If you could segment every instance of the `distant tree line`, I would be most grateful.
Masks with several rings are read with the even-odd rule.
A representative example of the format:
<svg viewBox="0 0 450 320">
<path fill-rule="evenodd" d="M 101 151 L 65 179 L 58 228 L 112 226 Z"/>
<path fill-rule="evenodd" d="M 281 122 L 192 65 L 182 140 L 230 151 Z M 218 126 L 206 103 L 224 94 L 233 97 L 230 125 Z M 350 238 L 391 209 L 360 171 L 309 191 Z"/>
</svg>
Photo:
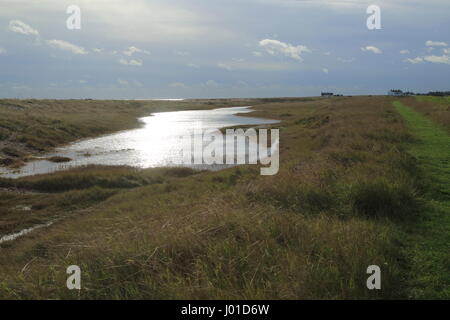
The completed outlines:
<svg viewBox="0 0 450 320">
<path fill-rule="evenodd" d="M 429 92 L 425 94 L 416 94 L 418 95 L 435 96 L 450 96 L 450 91 L 431 91 L 433 92 Z"/>
<path fill-rule="evenodd" d="M 388 95 L 395 96 L 410 96 L 414 95 L 425 96 L 450 96 L 450 91 L 433 91 L 426 93 L 419 93 L 409 92 L 411 91 L 404 92 L 401 90 L 395 89 L 397 90 L 390 90 L 388 93 Z"/>
</svg>

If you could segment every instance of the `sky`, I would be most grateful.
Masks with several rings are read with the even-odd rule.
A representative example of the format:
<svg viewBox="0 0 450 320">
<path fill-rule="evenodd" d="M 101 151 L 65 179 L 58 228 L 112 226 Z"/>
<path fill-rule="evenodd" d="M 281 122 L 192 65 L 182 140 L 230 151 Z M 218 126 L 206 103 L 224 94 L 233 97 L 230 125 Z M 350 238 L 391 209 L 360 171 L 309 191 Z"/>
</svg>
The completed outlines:
<svg viewBox="0 0 450 320">
<path fill-rule="evenodd" d="M 450 90 L 450 0 L 444 0 L 209 0 L 0 0 L 0 98 L 119 99 L 286 97 L 318 96 L 323 90 L 346 95 L 375 94 L 386 94 L 389 89 L 398 89 L 420 92 Z M 366 22 L 373 12 L 366 13 L 371 4 L 380 8 L 380 29 L 369 29 Z M 74 12 L 66 13 L 70 5 L 80 8 L 80 29 L 68 28 L 67 21 Z"/>
</svg>

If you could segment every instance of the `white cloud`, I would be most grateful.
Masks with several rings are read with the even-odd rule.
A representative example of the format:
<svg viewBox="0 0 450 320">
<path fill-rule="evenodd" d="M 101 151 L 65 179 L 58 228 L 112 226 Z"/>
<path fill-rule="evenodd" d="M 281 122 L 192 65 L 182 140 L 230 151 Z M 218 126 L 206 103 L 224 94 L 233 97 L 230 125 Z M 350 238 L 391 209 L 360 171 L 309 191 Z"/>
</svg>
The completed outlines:
<svg viewBox="0 0 450 320">
<path fill-rule="evenodd" d="M 5 49 L 1 47 L 0 48 L 0 54 L 6 54 L 7 53 L 6 49 Z"/>
<path fill-rule="evenodd" d="M 75 54 L 79 54 L 83 55 L 88 53 L 84 48 L 73 44 L 63 40 L 46 40 L 47 44 L 52 47 L 55 48 L 71 52 Z"/>
<path fill-rule="evenodd" d="M 94 52 L 99 53 L 105 52 L 104 51 L 104 49 L 102 48 L 95 48 L 91 50 Z"/>
<path fill-rule="evenodd" d="M 356 58 L 349 58 L 347 59 L 338 57 L 337 60 L 343 63 L 350 63 L 356 60 L 354 59 Z"/>
<path fill-rule="evenodd" d="M 143 65 L 143 61 L 138 59 L 134 59 L 128 60 L 122 58 L 122 59 L 119 60 L 119 63 L 124 65 L 137 66 L 141 66 Z"/>
<path fill-rule="evenodd" d="M 262 53 L 258 51 L 254 51 L 253 53 L 252 51 L 252 55 L 256 57 L 261 57 L 262 55 Z"/>
<path fill-rule="evenodd" d="M 443 46 L 445 47 L 449 45 L 445 42 L 435 41 L 428 40 L 427 42 L 426 40 L 426 46 L 430 47 L 435 46 Z"/>
<path fill-rule="evenodd" d="M 400 54 L 408 54 L 411 52 L 409 50 L 405 49 L 406 50 L 402 50 L 401 49 Z"/>
<path fill-rule="evenodd" d="M 217 87 L 220 85 L 214 80 L 209 80 L 204 84 L 208 87 Z"/>
<path fill-rule="evenodd" d="M 218 67 L 226 70 L 231 71 L 233 69 L 232 66 L 229 65 L 224 63 L 218 63 Z"/>
<path fill-rule="evenodd" d="M 361 50 L 366 52 L 367 51 L 371 52 L 375 54 L 380 54 L 383 52 L 380 49 L 374 46 L 365 46 L 367 47 L 362 47 Z"/>
<path fill-rule="evenodd" d="M 293 70 L 298 69 L 299 65 L 296 63 L 279 63 L 257 62 L 246 62 L 243 60 L 235 59 L 226 63 L 217 63 L 217 67 L 224 69 L 228 71 L 239 70 L 262 71 L 280 71 Z"/>
<path fill-rule="evenodd" d="M 444 54 L 449 55 L 450 55 L 450 48 L 444 48 L 443 50 Z"/>
<path fill-rule="evenodd" d="M 329 70 L 327 68 L 323 68 L 322 71 L 327 74 L 329 73 Z"/>
<path fill-rule="evenodd" d="M 445 55 L 445 54 L 440 56 L 432 55 L 425 56 L 419 57 L 421 56 L 411 59 L 406 59 L 405 62 L 409 62 L 410 63 L 415 64 L 423 62 L 438 63 L 446 64 L 450 64 L 450 55 Z"/>
<path fill-rule="evenodd" d="M 126 55 L 131 57 L 133 54 L 137 53 L 141 53 L 150 54 L 150 52 L 145 50 L 143 50 L 134 46 L 132 46 L 123 52 Z"/>
<path fill-rule="evenodd" d="M 239 80 L 235 83 L 240 87 L 247 87 L 248 85 L 248 83 L 242 80 Z"/>
<path fill-rule="evenodd" d="M 143 64 L 142 60 L 137 60 L 133 59 L 129 61 L 129 65 L 134 66 L 142 66 Z"/>
<path fill-rule="evenodd" d="M 410 58 L 403 60 L 406 62 L 408 62 L 414 64 L 420 63 L 424 61 L 422 57 L 417 57 L 415 58 Z"/>
<path fill-rule="evenodd" d="M 38 36 L 39 34 L 39 32 L 35 29 L 31 27 L 25 23 L 19 20 L 14 20 L 10 21 L 8 29 L 13 32 L 20 33 L 26 35 L 33 35 Z"/>
<path fill-rule="evenodd" d="M 143 84 L 140 82 L 136 80 L 129 80 L 131 81 L 120 79 L 121 78 L 117 79 L 117 83 L 123 86 L 133 86 L 133 85 L 137 87 L 143 87 Z"/>
<path fill-rule="evenodd" d="M 426 61 L 433 63 L 439 63 L 450 64 L 450 56 L 446 55 L 439 56 L 433 55 L 429 55 L 431 56 L 425 56 L 423 59 Z"/>
<path fill-rule="evenodd" d="M 269 54 L 273 55 L 282 54 L 286 56 L 299 61 L 303 61 L 301 54 L 305 52 L 310 52 L 312 51 L 305 46 L 301 45 L 296 46 L 276 40 L 270 39 L 264 39 L 259 42 L 259 46 L 265 49 Z"/>
<path fill-rule="evenodd" d="M 191 68 L 199 68 L 200 66 L 196 64 L 192 63 L 188 63 L 187 66 Z"/>
<path fill-rule="evenodd" d="M 184 83 L 180 82 L 173 82 L 169 84 L 169 87 L 176 88 L 184 88 L 187 86 Z"/>
<path fill-rule="evenodd" d="M 181 51 L 175 50 L 174 53 L 175 55 L 182 56 L 182 57 L 189 56 L 189 52 L 185 51 Z"/>
</svg>

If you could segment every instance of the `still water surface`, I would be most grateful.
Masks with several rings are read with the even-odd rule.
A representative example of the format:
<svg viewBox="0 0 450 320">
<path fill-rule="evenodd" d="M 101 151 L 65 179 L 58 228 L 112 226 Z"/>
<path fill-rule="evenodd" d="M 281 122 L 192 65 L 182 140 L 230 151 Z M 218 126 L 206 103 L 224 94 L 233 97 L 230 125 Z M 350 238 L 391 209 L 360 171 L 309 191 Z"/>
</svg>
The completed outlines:
<svg viewBox="0 0 450 320">
<path fill-rule="evenodd" d="M 42 156 L 46 158 L 54 156 L 71 157 L 72 161 L 65 163 L 55 163 L 45 160 L 30 161 L 19 170 L 12 171 L 0 167 L 0 177 L 16 178 L 31 175 L 48 173 L 91 164 L 110 165 L 125 165 L 140 168 L 171 166 L 179 162 L 182 156 L 182 136 L 199 126 L 203 129 L 217 129 L 232 126 L 257 125 L 277 123 L 279 121 L 248 117 L 241 117 L 236 114 L 254 111 L 247 107 L 233 107 L 209 110 L 164 112 L 155 113 L 150 116 L 141 118 L 142 125 L 139 129 L 128 130 L 95 138 L 82 140 L 57 149 L 53 152 Z M 245 150 L 237 150 L 237 152 L 245 152 Z"/>
</svg>

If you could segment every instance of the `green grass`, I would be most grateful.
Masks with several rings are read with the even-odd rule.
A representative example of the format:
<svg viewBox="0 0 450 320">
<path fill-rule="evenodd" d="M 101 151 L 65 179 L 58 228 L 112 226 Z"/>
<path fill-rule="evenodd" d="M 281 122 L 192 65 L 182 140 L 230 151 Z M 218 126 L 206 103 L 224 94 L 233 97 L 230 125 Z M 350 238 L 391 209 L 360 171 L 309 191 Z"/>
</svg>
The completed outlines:
<svg viewBox="0 0 450 320">
<path fill-rule="evenodd" d="M 417 142 L 412 144 L 410 152 L 417 158 L 423 179 L 428 179 L 427 188 L 422 200 L 422 204 L 424 211 L 419 221 L 408 225 L 406 240 L 407 251 L 412 264 L 410 273 L 411 277 L 410 294 L 412 298 L 431 298 L 450 299 L 450 137 L 446 130 L 442 128 L 431 120 L 400 102 L 394 102 L 395 109 L 405 118 L 408 125 L 417 137 Z"/>
</svg>

